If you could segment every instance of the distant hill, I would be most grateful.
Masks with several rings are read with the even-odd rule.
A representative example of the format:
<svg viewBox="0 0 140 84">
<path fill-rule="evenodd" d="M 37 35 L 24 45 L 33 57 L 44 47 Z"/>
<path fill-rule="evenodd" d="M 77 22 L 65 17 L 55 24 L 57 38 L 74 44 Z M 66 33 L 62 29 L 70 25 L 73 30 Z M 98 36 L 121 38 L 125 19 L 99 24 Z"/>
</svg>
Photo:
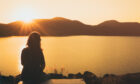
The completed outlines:
<svg viewBox="0 0 140 84">
<path fill-rule="evenodd" d="M 50 36 L 62 36 L 79 35 L 99 35 L 116 36 L 140 36 L 140 23 L 132 22 L 119 22 L 115 20 L 104 21 L 104 22 L 97 25 L 87 25 L 81 22 L 76 20 L 72 20 L 60 17 L 54 17 L 56 18 L 48 19 L 37 19 L 33 20 L 33 23 L 27 24 L 23 23 L 25 22 L 19 21 L 14 22 L 7 24 L 0 24 L 0 36 L 22 36 L 27 35 L 31 32 L 33 31 L 37 31 L 41 33 L 41 35 Z"/>
</svg>

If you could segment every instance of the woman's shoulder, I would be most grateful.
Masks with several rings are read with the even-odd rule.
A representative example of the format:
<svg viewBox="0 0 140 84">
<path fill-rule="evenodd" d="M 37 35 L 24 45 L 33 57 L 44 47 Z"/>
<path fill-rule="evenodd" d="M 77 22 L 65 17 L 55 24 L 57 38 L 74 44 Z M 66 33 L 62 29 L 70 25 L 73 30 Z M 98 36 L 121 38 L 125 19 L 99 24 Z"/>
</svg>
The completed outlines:
<svg viewBox="0 0 140 84">
<path fill-rule="evenodd" d="M 23 48 L 22 52 L 35 52 L 33 51 L 39 52 L 37 51 L 42 52 L 42 49 L 37 49 L 26 47 L 27 48 Z"/>
<path fill-rule="evenodd" d="M 28 47 L 24 48 L 23 48 L 22 52 L 26 52 L 30 50 L 29 49 Z"/>
</svg>

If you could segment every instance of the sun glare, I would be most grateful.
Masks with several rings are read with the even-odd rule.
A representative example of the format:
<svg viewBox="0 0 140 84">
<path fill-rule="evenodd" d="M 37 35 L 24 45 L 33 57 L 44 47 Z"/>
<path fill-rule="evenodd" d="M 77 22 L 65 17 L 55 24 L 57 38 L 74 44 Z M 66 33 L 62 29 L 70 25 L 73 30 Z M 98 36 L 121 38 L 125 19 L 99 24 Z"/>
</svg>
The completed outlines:
<svg viewBox="0 0 140 84">
<path fill-rule="evenodd" d="M 23 21 L 23 22 L 29 24 L 27 23 L 32 23 L 33 21 L 33 19 L 31 18 L 25 18 L 20 20 Z"/>
<path fill-rule="evenodd" d="M 31 23 L 33 19 L 36 19 L 37 17 L 36 13 L 32 8 L 24 7 L 22 8 L 18 8 L 14 13 L 14 17 L 16 21 L 18 20 L 22 21 L 26 23 Z"/>
</svg>

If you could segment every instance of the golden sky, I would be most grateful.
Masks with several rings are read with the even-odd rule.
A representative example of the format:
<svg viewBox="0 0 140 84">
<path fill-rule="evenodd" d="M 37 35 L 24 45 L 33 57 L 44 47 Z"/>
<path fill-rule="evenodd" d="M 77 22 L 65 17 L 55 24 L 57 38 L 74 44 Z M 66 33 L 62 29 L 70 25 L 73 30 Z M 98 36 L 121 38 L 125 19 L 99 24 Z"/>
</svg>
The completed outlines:
<svg viewBox="0 0 140 84">
<path fill-rule="evenodd" d="M 106 20 L 110 20 L 114 19 L 123 22 L 140 22 L 140 0 L 0 0 L 0 22 L 3 23 L 8 23 L 17 20 L 25 20 L 37 18 L 52 18 L 57 16 L 58 17 L 64 17 L 69 19 L 78 20 L 87 24 L 93 24 L 91 25 L 97 24 Z"/>
</svg>

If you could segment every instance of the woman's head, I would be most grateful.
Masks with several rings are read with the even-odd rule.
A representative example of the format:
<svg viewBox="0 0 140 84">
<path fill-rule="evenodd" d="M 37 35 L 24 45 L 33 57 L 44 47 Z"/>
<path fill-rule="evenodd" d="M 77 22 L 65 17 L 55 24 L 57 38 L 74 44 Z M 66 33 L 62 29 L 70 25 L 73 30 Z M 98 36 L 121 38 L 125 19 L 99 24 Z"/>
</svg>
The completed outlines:
<svg viewBox="0 0 140 84">
<path fill-rule="evenodd" d="M 31 48 L 40 48 L 41 43 L 40 45 L 41 38 L 40 40 L 40 34 L 37 32 L 32 32 L 29 36 L 27 43 L 27 46 Z"/>
</svg>

